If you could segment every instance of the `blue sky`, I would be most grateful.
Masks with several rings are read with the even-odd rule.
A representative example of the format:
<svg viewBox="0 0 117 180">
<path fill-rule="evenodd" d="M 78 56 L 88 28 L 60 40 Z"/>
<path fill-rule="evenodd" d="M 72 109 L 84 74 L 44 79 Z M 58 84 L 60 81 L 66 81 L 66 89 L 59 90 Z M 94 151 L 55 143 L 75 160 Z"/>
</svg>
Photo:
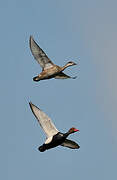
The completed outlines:
<svg viewBox="0 0 117 180">
<path fill-rule="evenodd" d="M 117 74 L 116 70 L 117 64 L 117 52 L 116 48 L 117 36 L 117 10 L 116 12 L 117 2 L 113 0 L 111 1 L 100 0 L 96 1 L 89 0 L 89 1 L 64 0 L 54 1 L 55 0 L 43 1 L 38 0 L 22 1 L 9 0 L 0 2 L 0 33 L 0 66 L 1 98 L 0 96 L 1 118 L 0 134 L 1 142 L 1 161 L 0 165 L 1 171 L 1 179 L 15 180 L 24 179 L 32 180 L 33 179 L 61 179 L 88 179 L 92 180 L 103 179 L 117 179 L 116 171 L 117 163 L 117 96 L 117 85 L 116 80 Z M 60 131 L 65 132 L 73 125 L 81 131 L 69 137 L 79 143 L 81 147 L 77 152 L 63 147 L 58 147 L 44 153 L 40 153 L 37 148 L 44 142 L 45 138 L 44 134 L 39 126 L 30 109 L 27 102 L 31 101 L 45 112 L 46 112 Z M 67 61 L 71 60 L 77 63 L 80 57 L 80 74 L 78 66 L 68 68 L 65 72 L 70 75 L 78 75 L 77 80 L 54 80 L 42 81 L 38 83 L 33 82 L 32 78 L 40 72 L 41 68 L 34 59 L 29 48 L 29 36 L 33 35 L 34 38 L 47 54 L 52 61 L 59 65 L 64 65 Z"/>
</svg>

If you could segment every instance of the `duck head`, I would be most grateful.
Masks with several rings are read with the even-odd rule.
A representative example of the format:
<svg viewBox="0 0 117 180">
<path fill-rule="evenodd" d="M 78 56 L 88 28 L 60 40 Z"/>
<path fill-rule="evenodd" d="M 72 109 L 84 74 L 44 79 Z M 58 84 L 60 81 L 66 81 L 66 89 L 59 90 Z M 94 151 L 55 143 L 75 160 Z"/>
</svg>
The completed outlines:
<svg viewBox="0 0 117 180">
<path fill-rule="evenodd" d="M 79 130 L 73 127 L 69 129 L 68 133 L 71 134 L 76 132 L 79 131 Z"/>
<path fill-rule="evenodd" d="M 77 65 L 77 64 L 71 61 L 70 61 L 66 64 L 68 68 L 68 66 L 70 66 Z"/>
<path fill-rule="evenodd" d="M 77 64 L 71 61 L 68 62 L 68 63 L 63 66 L 63 70 L 70 66 L 77 65 Z"/>
</svg>

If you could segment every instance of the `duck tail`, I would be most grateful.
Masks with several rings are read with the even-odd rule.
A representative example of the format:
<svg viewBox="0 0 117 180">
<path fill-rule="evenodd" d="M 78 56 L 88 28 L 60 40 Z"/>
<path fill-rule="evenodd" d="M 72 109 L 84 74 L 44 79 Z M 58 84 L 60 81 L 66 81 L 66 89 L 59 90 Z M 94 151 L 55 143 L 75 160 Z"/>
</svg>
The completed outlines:
<svg viewBox="0 0 117 180">
<path fill-rule="evenodd" d="M 38 82 L 40 80 L 38 76 L 37 76 L 33 78 L 33 82 L 34 81 Z"/>
<path fill-rule="evenodd" d="M 44 152 L 46 149 L 44 145 L 41 146 L 37 149 L 41 152 Z"/>
</svg>

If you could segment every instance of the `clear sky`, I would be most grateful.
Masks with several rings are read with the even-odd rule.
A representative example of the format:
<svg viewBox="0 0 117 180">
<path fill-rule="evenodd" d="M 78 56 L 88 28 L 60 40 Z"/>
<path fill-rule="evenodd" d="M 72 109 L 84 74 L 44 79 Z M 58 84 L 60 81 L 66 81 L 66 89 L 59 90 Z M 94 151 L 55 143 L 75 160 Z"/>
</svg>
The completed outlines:
<svg viewBox="0 0 117 180">
<path fill-rule="evenodd" d="M 14 0 L 5 0 L 0 2 L 0 96 L 1 122 L 0 129 L 1 151 L 0 159 L 1 179 L 16 180 L 26 179 L 30 180 L 35 179 L 54 179 L 58 180 L 63 179 L 78 179 L 82 180 L 87 179 L 92 180 L 107 179 L 105 180 L 117 179 L 117 79 L 117 22 L 117 1 L 111 0 L 91 0 L 87 1 L 79 0 L 50 0 L 46 1 L 34 0 L 26 1 L 22 0 L 18 1 Z M 41 153 L 36 149 L 45 141 L 45 136 L 32 113 L 28 103 L 30 101 L 41 108 L 51 118 L 58 129 L 62 132 L 66 132 L 70 127 L 74 126 L 81 131 L 69 137 L 79 143 L 81 147 L 79 150 L 71 150 L 67 148 L 60 147 Z M 65 71 L 68 75 L 79 76 L 74 80 L 54 80 L 42 81 L 38 83 L 33 82 L 32 78 L 40 72 L 41 68 L 34 59 L 29 48 L 29 35 L 33 35 L 34 38 L 47 54 L 54 63 L 60 65 L 64 65 L 67 61 L 71 60 L 77 63 L 80 57 L 80 74 L 79 71 L 79 66 L 72 67 Z"/>
</svg>

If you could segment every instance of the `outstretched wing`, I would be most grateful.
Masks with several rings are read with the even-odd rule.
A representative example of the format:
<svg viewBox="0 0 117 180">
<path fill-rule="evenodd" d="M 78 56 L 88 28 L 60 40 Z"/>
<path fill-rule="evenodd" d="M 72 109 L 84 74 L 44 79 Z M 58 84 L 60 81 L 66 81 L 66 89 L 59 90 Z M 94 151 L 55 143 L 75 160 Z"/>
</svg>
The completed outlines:
<svg viewBox="0 0 117 180">
<path fill-rule="evenodd" d="M 71 140 L 67 139 L 64 141 L 65 142 L 60 145 L 66 147 L 73 149 L 79 149 L 80 147 L 77 143 Z"/>
<path fill-rule="evenodd" d="M 38 45 L 34 40 L 32 36 L 30 36 L 30 41 L 29 39 L 30 44 L 30 48 L 32 53 L 34 57 L 40 65 L 42 68 L 42 69 L 46 69 L 52 67 L 54 65 L 52 61 L 49 59 L 45 53 Z"/>
<path fill-rule="evenodd" d="M 33 113 L 37 119 L 40 125 L 44 131 L 47 137 L 53 136 L 54 135 L 58 133 L 59 132 L 56 128 L 54 124 L 53 124 L 51 120 L 46 114 L 33 104 L 30 102 L 29 104 L 31 109 Z"/>
<path fill-rule="evenodd" d="M 77 77 L 71 77 L 62 72 L 61 72 L 53 78 L 58 79 L 66 79 L 70 78 L 75 79 Z"/>
</svg>

